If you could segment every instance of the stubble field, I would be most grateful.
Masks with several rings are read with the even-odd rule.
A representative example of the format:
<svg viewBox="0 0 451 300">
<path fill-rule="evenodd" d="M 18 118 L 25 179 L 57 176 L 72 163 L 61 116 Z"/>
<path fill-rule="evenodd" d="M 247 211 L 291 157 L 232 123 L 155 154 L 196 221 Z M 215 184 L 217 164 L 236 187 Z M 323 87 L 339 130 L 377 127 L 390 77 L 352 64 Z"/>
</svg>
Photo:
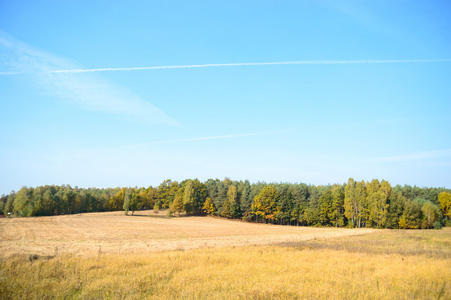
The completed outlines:
<svg viewBox="0 0 451 300">
<path fill-rule="evenodd" d="M 152 211 L 141 211 L 132 216 L 125 216 L 123 212 L 94 213 L 62 216 L 27 218 L 10 218 L 0 219 L 0 249 L 3 256 L 23 254 L 51 255 L 56 252 L 84 255 L 98 254 L 98 252 L 119 254 L 152 252 L 166 250 L 186 250 L 196 248 L 207 247 L 261 245 L 292 241 L 301 241 L 324 237 L 334 237 L 363 234 L 375 231 L 371 229 L 356 230 L 333 228 L 319 228 L 269 225 L 252 223 L 209 217 L 179 217 L 167 218 L 164 211 L 156 214 Z"/>
<path fill-rule="evenodd" d="M 124 216 L 121 212 L 35 218 L 22 218 L 0 219 L 0 299 L 44 298 L 65 298 L 88 299 L 101 298 L 124 299 L 172 299 L 176 298 L 191 299 L 346 299 L 451 299 L 451 229 L 436 230 L 397 231 L 392 230 L 317 228 L 281 226 L 256 224 L 206 217 L 165 218 L 163 212 L 157 215 L 150 211 L 140 213 L 136 216 Z"/>
</svg>

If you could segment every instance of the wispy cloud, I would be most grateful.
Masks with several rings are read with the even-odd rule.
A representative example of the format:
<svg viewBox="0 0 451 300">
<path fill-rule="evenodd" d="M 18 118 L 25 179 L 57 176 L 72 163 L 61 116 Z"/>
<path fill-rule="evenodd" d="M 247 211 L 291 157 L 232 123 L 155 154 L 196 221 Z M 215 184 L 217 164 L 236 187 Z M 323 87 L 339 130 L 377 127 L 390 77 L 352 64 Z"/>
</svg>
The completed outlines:
<svg viewBox="0 0 451 300">
<path fill-rule="evenodd" d="M 0 72 L 0 75 L 5 75 L 3 76 L 12 75 L 24 74 L 24 72 L 12 71 L 8 72 Z"/>
<path fill-rule="evenodd" d="M 225 135 L 219 136 L 199 137 L 195 138 L 179 139 L 167 140 L 150 142 L 147 144 L 161 144 L 170 143 L 185 142 L 204 141 L 209 140 L 226 139 L 244 137 L 263 135 L 277 132 L 275 131 L 268 131 L 264 132 L 247 133 L 239 134 Z"/>
<path fill-rule="evenodd" d="M 153 105 L 127 89 L 108 81 L 96 74 L 71 74 L 72 72 L 55 72 L 55 70 L 79 69 L 83 68 L 79 64 L 69 59 L 50 54 L 9 37 L 8 35 L 0 31 L 0 54 L 3 60 L 9 67 L 8 72 L 1 72 L 0 75 L 25 74 L 25 79 L 35 83 L 45 92 L 85 110 L 96 111 L 140 120 L 145 122 L 177 125 L 177 122 Z"/>
<path fill-rule="evenodd" d="M 349 64 L 385 64 L 408 63 L 426 63 L 447 62 L 451 62 L 451 59 L 414 59 L 410 60 L 331 60 L 309 61 L 296 61 L 274 62 L 241 63 L 206 64 L 186 65 L 164 66 L 136 67 L 108 68 L 98 68 L 94 69 L 74 68 L 47 70 L 47 72 L 53 74 L 87 73 L 98 72 L 123 71 L 155 70 L 162 69 L 176 69 L 199 68 L 222 67 L 254 66 L 283 65 L 326 65 Z M 23 72 L 0 72 L 0 75 L 12 75 L 21 73 Z"/>
<path fill-rule="evenodd" d="M 273 134 L 285 132 L 293 130 L 294 129 L 285 129 L 283 130 L 276 130 L 257 132 L 249 133 L 245 133 L 225 135 L 211 136 L 180 139 L 175 139 L 156 141 L 152 141 L 124 146 L 121 147 L 132 147 L 149 145 L 164 144 L 172 143 L 191 142 L 203 141 L 223 139 L 228 139 L 253 136 Z"/>
<path fill-rule="evenodd" d="M 374 162 L 393 162 L 412 161 L 419 160 L 432 159 L 448 157 L 451 157 L 451 149 L 446 149 L 444 150 L 439 150 L 413 153 L 400 155 L 395 156 L 381 157 L 373 159 Z"/>
</svg>

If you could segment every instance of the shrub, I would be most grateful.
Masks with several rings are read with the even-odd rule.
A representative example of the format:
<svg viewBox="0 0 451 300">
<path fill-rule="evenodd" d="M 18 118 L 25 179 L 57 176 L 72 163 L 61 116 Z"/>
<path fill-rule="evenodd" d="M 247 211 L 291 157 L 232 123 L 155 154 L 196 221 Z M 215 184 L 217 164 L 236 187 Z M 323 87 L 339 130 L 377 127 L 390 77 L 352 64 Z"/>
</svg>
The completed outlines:
<svg viewBox="0 0 451 300">
<path fill-rule="evenodd" d="M 434 230 L 435 229 L 441 229 L 442 227 L 441 223 L 437 221 L 433 223 Z"/>
</svg>

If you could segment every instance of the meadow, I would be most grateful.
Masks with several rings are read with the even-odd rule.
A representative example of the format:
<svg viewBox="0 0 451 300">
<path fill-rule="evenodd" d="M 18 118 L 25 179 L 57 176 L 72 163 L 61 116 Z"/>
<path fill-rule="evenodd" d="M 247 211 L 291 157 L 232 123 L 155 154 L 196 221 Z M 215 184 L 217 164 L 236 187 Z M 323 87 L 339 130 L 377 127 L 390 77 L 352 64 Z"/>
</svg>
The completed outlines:
<svg viewBox="0 0 451 300">
<path fill-rule="evenodd" d="M 0 299 L 32 298 L 73 298 L 80 299 L 111 298 L 138 299 L 147 298 L 164 299 L 173 298 L 196 299 L 206 298 L 223 299 L 345 299 L 451 299 L 451 228 L 439 230 L 382 230 L 292 227 L 249 223 L 206 217 L 165 218 L 162 213 L 145 212 L 140 216 L 125 216 L 118 213 L 105 213 L 35 218 L 0 219 Z"/>
</svg>

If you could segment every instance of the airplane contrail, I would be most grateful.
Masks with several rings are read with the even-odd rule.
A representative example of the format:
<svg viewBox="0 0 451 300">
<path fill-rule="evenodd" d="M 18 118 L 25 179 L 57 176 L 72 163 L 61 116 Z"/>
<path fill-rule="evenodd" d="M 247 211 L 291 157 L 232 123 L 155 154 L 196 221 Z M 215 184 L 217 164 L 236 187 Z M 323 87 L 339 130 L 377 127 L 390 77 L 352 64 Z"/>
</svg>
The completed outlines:
<svg viewBox="0 0 451 300">
<path fill-rule="evenodd" d="M 89 69 L 67 69 L 46 71 L 45 73 L 61 74 L 76 73 L 101 72 L 116 71 L 129 71 L 146 70 L 169 69 L 203 68 L 216 67 L 254 66 L 281 65 L 323 65 L 346 64 L 379 64 L 402 63 L 423 63 L 446 62 L 451 62 L 451 59 L 416 59 L 414 60 L 334 60 L 312 61 L 297 61 L 275 62 L 244 63 L 235 63 L 213 64 L 184 65 L 164 66 L 138 67 L 103 68 Z M 27 73 L 23 71 L 17 72 L 11 71 L 13 72 L 0 72 L 0 75 L 6 76 L 7 75 L 14 75 Z"/>
<path fill-rule="evenodd" d="M 319 65 L 342 64 L 373 64 L 396 63 L 420 63 L 443 62 L 451 62 L 451 59 L 424 59 L 422 60 L 418 59 L 416 60 L 334 60 L 312 61 L 297 61 L 275 62 L 246 63 L 235 63 L 213 64 L 184 65 L 168 66 L 137 67 L 111 68 L 85 69 L 56 70 L 50 71 L 48 73 L 74 73 L 95 72 L 118 71 L 152 70 L 159 69 L 172 69 L 195 68 L 222 67 L 247 66 L 256 66 L 279 65 Z"/>
</svg>

